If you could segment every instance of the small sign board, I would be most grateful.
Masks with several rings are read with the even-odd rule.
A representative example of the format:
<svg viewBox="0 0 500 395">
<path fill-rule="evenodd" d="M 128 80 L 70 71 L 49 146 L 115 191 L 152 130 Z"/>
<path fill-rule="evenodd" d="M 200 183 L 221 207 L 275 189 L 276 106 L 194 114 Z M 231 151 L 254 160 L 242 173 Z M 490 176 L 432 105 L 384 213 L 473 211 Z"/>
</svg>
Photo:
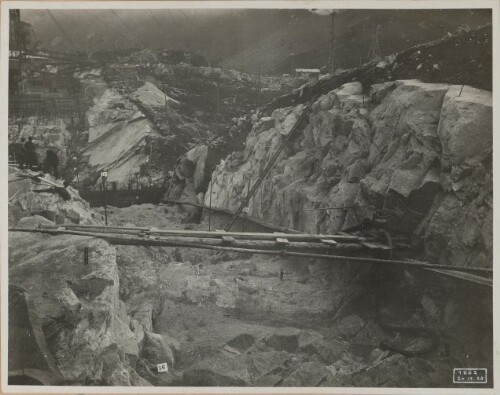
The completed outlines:
<svg viewBox="0 0 500 395">
<path fill-rule="evenodd" d="M 108 174 L 107 172 L 101 172 L 101 177 L 103 178 L 107 178 Z"/>
<path fill-rule="evenodd" d="M 159 364 L 157 364 L 157 371 L 160 372 L 166 372 L 170 371 L 168 369 L 168 365 L 165 361 L 165 363 Z"/>
<path fill-rule="evenodd" d="M 453 368 L 453 384 L 487 384 L 487 368 Z"/>
<path fill-rule="evenodd" d="M 249 207 L 244 207 L 242 211 L 244 214 L 248 214 L 249 212 Z"/>
</svg>

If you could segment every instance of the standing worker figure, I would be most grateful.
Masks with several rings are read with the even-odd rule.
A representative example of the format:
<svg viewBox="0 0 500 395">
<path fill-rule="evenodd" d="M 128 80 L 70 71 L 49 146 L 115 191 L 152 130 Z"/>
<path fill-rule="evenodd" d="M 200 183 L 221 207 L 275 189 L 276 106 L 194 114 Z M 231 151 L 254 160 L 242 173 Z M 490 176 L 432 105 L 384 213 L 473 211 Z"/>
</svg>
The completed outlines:
<svg viewBox="0 0 500 395">
<path fill-rule="evenodd" d="M 21 138 L 20 141 L 16 142 L 14 146 L 14 150 L 15 160 L 19 165 L 20 168 L 24 168 L 26 164 L 25 140 L 25 138 Z"/>
<path fill-rule="evenodd" d="M 8 153 L 8 158 L 9 162 L 14 162 L 16 161 L 15 146 L 16 146 L 14 142 L 10 139 L 9 138 Z"/>
<path fill-rule="evenodd" d="M 58 167 L 59 161 L 57 153 L 52 149 L 47 149 L 46 154 L 46 156 L 44 162 L 44 170 L 45 172 L 50 174 L 56 178 L 58 178 Z"/>
<path fill-rule="evenodd" d="M 26 154 L 27 162 L 29 169 L 33 170 L 37 165 L 37 157 L 35 144 L 33 142 L 33 138 L 30 136 L 24 146 Z"/>
</svg>

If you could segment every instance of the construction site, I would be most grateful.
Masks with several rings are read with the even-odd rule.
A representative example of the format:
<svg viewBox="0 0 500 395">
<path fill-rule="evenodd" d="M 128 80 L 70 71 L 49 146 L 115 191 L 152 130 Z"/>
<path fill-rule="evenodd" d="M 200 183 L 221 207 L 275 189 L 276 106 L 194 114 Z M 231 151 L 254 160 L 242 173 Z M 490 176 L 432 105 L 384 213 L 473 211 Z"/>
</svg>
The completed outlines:
<svg viewBox="0 0 500 395">
<path fill-rule="evenodd" d="M 166 9 L 9 10 L 8 177 L 8 385 L 184 387 L 332 387 L 493 388 L 493 209 L 492 10 L 352 10 Z"/>
</svg>

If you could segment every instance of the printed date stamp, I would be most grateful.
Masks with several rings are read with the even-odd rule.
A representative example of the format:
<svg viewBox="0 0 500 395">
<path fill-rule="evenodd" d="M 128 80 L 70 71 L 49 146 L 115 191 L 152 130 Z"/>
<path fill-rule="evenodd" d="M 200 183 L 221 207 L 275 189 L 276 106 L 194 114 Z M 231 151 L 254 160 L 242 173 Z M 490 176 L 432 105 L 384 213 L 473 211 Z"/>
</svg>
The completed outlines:
<svg viewBox="0 0 500 395">
<path fill-rule="evenodd" d="M 487 384 L 487 368 L 453 368 L 453 384 Z"/>
</svg>

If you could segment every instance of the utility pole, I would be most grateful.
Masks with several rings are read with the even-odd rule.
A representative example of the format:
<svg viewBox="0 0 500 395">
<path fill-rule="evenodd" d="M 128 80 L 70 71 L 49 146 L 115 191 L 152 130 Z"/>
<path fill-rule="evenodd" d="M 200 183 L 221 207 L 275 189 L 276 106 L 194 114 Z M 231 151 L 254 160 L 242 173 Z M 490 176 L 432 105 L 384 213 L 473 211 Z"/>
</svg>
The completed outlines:
<svg viewBox="0 0 500 395">
<path fill-rule="evenodd" d="M 151 168 L 152 165 L 152 140 L 150 137 L 149 142 L 150 149 L 149 152 L 149 164 Z"/>
<path fill-rule="evenodd" d="M 151 186 L 151 182 L 152 164 L 152 154 L 153 150 L 152 139 L 151 137 L 148 137 L 149 147 L 149 152 L 148 171 L 148 180 L 150 185 L 148 186 Z"/>
<path fill-rule="evenodd" d="M 106 227 L 108 225 L 107 214 L 107 196 L 106 192 L 107 188 L 106 182 L 107 176 L 107 172 L 101 172 L 101 176 L 103 189 L 104 199 L 105 218 L 105 223 Z"/>
<path fill-rule="evenodd" d="M 168 108 L 167 99 L 167 93 L 166 95 L 167 89 L 167 85 L 164 81 L 163 83 L 164 101 L 165 122 L 166 121 L 167 121 Z"/>
<path fill-rule="evenodd" d="M 26 29 L 28 25 L 31 30 L 31 25 L 22 22 L 21 19 L 20 9 L 11 9 L 9 12 L 9 28 L 10 32 L 9 43 L 9 48 L 12 52 L 12 57 L 17 58 L 18 64 L 18 72 L 16 76 L 16 93 L 19 93 L 19 85 L 22 85 L 23 75 L 26 53 L 28 49 L 28 42 Z"/>
<path fill-rule="evenodd" d="M 72 162 L 74 166 L 73 171 L 74 169 L 74 173 L 76 173 L 77 181 L 77 187 L 78 191 L 80 189 L 79 174 L 78 166 L 79 164 L 77 162 L 78 159 L 77 156 L 73 156 L 72 158 Z"/>
<path fill-rule="evenodd" d="M 77 189 L 80 190 L 80 186 L 79 175 L 78 169 L 79 168 L 75 167 L 74 170 L 76 174 L 77 180 Z"/>
<path fill-rule="evenodd" d="M 331 14 L 330 33 L 330 45 L 328 63 L 328 70 L 331 74 L 341 65 L 338 58 L 337 47 L 337 39 L 339 35 L 339 23 L 338 18 L 336 22 L 336 17 L 337 11 L 336 13 L 334 9 Z"/>
<path fill-rule="evenodd" d="M 261 65 L 259 62 L 258 75 L 258 84 L 257 101 L 257 108 L 259 108 L 260 104 L 261 85 Z"/>
<path fill-rule="evenodd" d="M 380 25 L 377 25 L 373 30 L 372 28 L 372 33 L 370 47 L 368 53 L 368 60 L 370 61 L 375 60 L 379 61 L 382 57 L 379 42 L 379 37 Z"/>
<path fill-rule="evenodd" d="M 213 180 L 213 172 L 211 175 L 210 189 L 209 204 L 209 209 L 208 226 L 208 230 L 211 231 L 211 222 L 212 204 L 212 198 Z"/>
<path fill-rule="evenodd" d="M 215 83 L 217 94 L 217 113 L 220 114 L 220 97 L 219 84 L 220 83 L 216 82 Z"/>
</svg>

